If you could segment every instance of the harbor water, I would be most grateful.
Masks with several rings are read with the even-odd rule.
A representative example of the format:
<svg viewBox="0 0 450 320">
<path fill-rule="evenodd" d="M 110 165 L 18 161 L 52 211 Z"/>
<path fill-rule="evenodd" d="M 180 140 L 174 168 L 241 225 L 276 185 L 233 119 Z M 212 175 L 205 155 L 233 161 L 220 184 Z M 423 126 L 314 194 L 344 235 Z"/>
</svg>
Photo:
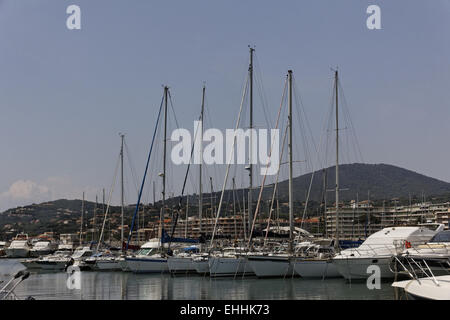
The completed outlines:
<svg viewBox="0 0 450 320">
<path fill-rule="evenodd" d="M 32 272 L 29 278 L 24 281 L 15 289 L 15 293 L 21 300 L 30 296 L 37 300 L 59 299 L 116 300 L 176 300 L 180 299 L 193 300 L 292 300 L 299 299 L 322 300 L 351 300 L 356 299 L 379 300 L 394 300 L 395 294 L 390 282 L 382 282 L 380 289 L 369 290 L 365 282 L 357 282 L 349 283 L 342 278 L 309 280 L 298 278 L 274 279 L 240 278 L 214 279 L 197 275 L 173 276 L 166 274 L 136 274 L 128 272 L 81 272 L 80 283 L 80 289 L 70 289 L 67 284 L 68 274 L 64 272 L 44 272 Z M 25 268 L 19 260 L 9 259 L 0 259 L 0 281 L 7 281 L 18 271 Z"/>
</svg>

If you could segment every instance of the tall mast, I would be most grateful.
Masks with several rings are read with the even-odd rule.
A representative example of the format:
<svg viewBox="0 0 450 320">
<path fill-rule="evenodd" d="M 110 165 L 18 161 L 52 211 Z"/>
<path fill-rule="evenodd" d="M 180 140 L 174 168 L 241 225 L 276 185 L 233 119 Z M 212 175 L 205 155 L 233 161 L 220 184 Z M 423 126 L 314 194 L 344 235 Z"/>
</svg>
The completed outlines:
<svg viewBox="0 0 450 320">
<path fill-rule="evenodd" d="M 165 102 L 164 113 L 164 136 L 163 147 L 163 171 L 162 176 L 163 180 L 162 201 L 162 208 L 160 216 L 160 224 L 163 228 L 162 222 L 163 224 L 165 213 L 165 206 L 166 184 L 166 158 L 167 136 L 167 118 L 168 96 L 168 91 L 169 89 L 166 85 L 164 88 L 164 98 Z M 161 245 L 162 247 L 162 242 Z"/>
<path fill-rule="evenodd" d="M 293 171 L 292 164 L 293 160 L 292 149 L 292 142 L 293 144 L 292 137 L 292 70 L 288 70 L 289 91 L 288 96 L 288 105 L 289 111 L 288 119 L 289 133 L 288 145 L 289 157 L 289 225 L 290 229 L 289 240 L 290 238 L 289 245 L 289 252 L 293 252 L 293 234 L 294 230 L 293 219 Z"/>
<path fill-rule="evenodd" d="M 251 224 L 253 220 L 252 203 L 253 176 L 253 164 L 252 166 L 253 161 L 252 157 L 253 153 L 252 150 L 253 150 L 252 146 L 253 142 L 252 140 L 253 134 L 252 136 L 253 124 L 253 58 L 254 48 L 250 47 L 250 53 L 249 76 L 249 96 L 250 110 L 249 119 L 250 123 L 249 126 L 250 132 L 249 162 L 249 183 L 248 206 L 248 229 L 250 233 L 251 228 Z"/>
<path fill-rule="evenodd" d="M 205 90 L 205 86 L 204 84 L 202 91 L 202 98 L 201 113 L 201 117 L 200 122 L 201 120 L 200 140 L 199 138 L 200 144 L 199 148 L 200 153 L 199 174 L 199 207 L 198 205 L 199 211 L 198 213 L 199 217 L 199 232 L 201 237 L 202 231 L 202 218 L 203 204 L 202 183 L 202 173 L 203 151 L 203 126 L 204 108 Z"/>
<path fill-rule="evenodd" d="M 81 219 L 80 236 L 80 246 L 82 246 L 83 241 L 82 243 L 83 238 L 82 237 L 83 229 L 83 225 L 84 209 L 84 205 L 85 193 L 83 192 L 82 196 L 82 200 L 81 215 Z"/>
<path fill-rule="evenodd" d="M 189 212 L 188 214 L 189 208 L 189 195 L 187 195 L 186 213 L 185 228 L 185 238 L 187 238 L 188 226 L 188 222 Z"/>
<path fill-rule="evenodd" d="M 339 130 L 338 107 L 338 72 L 336 69 L 335 74 L 335 89 L 336 119 L 336 168 L 335 172 L 336 176 L 335 180 L 336 180 L 335 194 L 336 206 L 336 235 L 335 248 L 338 249 L 339 247 Z"/>
<path fill-rule="evenodd" d="M 124 250 L 123 244 L 124 242 L 124 178 L 123 161 L 123 157 L 124 136 L 125 135 L 121 134 L 121 149 L 120 153 L 121 163 L 121 243 L 122 253 Z"/>
<path fill-rule="evenodd" d="M 92 239 L 96 239 L 96 226 L 97 228 L 96 219 L 97 206 L 98 200 L 98 196 L 96 195 L 95 205 L 94 209 L 93 222 L 93 230 Z"/>
<path fill-rule="evenodd" d="M 233 216 L 235 232 L 235 239 L 237 239 L 237 234 L 236 217 L 236 207 L 235 190 L 235 179 L 233 176 L 232 180 L 233 192 Z"/>
<path fill-rule="evenodd" d="M 211 216 L 213 219 L 214 215 L 214 211 L 215 201 L 215 197 L 213 202 L 213 184 L 212 177 L 210 177 L 210 184 L 211 196 L 210 200 L 211 210 Z"/>
</svg>

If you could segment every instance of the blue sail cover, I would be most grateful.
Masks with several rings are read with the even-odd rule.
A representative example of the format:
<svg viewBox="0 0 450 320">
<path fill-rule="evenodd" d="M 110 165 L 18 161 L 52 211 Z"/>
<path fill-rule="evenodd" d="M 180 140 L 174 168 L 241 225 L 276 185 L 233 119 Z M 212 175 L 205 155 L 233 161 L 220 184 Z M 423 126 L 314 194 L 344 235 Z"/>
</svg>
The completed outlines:
<svg viewBox="0 0 450 320">
<path fill-rule="evenodd" d="M 180 238 L 170 237 L 168 233 L 163 229 L 162 232 L 161 243 L 177 242 L 180 243 L 199 243 L 199 241 L 200 240 L 196 239 Z"/>
</svg>

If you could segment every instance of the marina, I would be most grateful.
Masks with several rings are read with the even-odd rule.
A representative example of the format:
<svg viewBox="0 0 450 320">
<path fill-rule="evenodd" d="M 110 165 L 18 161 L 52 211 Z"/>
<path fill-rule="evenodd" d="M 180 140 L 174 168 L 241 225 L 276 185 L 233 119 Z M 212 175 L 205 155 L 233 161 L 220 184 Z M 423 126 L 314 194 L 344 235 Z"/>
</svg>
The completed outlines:
<svg viewBox="0 0 450 320">
<path fill-rule="evenodd" d="M 238 314 L 258 300 L 267 301 L 267 317 L 271 301 L 295 300 L 388 301 L 398 306 L 397 300 L 450 300 L 450 185 L 448 141 L 450 46 L 445 35 L 434 35 L 439 30 L 448 30 L 450 6 L 442 1 L 406 5 L 388 1 L 371 5 L 355 1 L 347 10 L 339 1 L 289 1 L 278 3 L 251 1 L 148 3 L 129 4 L 122 0 L 81 1 L 67 6 L 44 0 L 30 8 L 13 0 L 0 1 L 0 46 L 0 105 L 3 111 L 0 124 L 3 152 L 0 185 L 0 302 L 16 300 L 165 300 L 186 300 L 186 306 L 169 308 L 167 315 L 226 316 L 206 302 L 239 301 Z"/>
</svg>

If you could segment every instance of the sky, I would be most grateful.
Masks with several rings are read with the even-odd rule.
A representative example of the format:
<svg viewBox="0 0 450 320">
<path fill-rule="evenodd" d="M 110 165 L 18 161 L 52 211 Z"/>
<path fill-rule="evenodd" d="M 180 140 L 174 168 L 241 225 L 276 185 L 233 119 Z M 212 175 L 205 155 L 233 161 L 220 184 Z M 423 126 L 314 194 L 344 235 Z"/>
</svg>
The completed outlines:
<svg viewBox="0 0 450 320">
<path fill-rule="evenodd" d="M 131 165 L 127 166 L 127 203 L 136 202 L 137 187 L 141 182 L 164 86 L 169 86 L 177 120 L 170 123 L 191 130 L 200 110 L 202 84 L 206 83 L 207 109 L 211 128 L 234 128 L 238 113 L 249 60 L 248 45 L 255 46 L 257 66 L 263 88 L 255 99 L 255 121 L 257 126 L 267 127 L 261 106 L 265 103 L 271 122 L 276 118 L 287 70 L 294 70 L 296 89 L 300 95 L 312 138 L 319 145 L 330 103 L 333 81 L 332 68 L 338 68 L 342 87 L 364 162 L 392 164 L 450 182 L 448 138 L 450 134 L 450 89 L 450 0 L 421 1 L 415 0 L 382 1 L 378 0 L 280 0 L 161 1 L 151 0 L 0 0 L 0 147 L 0 209 L 62 198 L 80 199 L 83 191 L 90 202 L 106 188 L 107 200 L 113 184 L 112 201 L 118 203 L 116 168 L 120 145 L 119 133 L 125 133 L 128 155 Z M 169 181 L 169 195 L 180 193 L 186 167 L 173 167 Z M 66 8 L 73 3 L 81 8 L 81 30 L 68 30 Z M 381 8 L 381 30 L 368 30 L 366 8 L 373 3 Z M 157 181 L 156 198 L 160 198 L 160 179 L 156 178 L 161 162 L 154 157 L 144 199 L 151 202 L 152 181 Z M 215 192 L 223 186 L 224 166 L 206 173 L 204 189 L 209 190 L 208 176 L 212 177 Z M 194 192 L 198 188 L 193 174 L 187 192 Z M 297 165 L 294 175 L 308 172 L 307 166 Z M 241 173 L 238 186 L 249 183 Z M 306 157 L 299 148 L 296 155 L 299 161 Z M 310 159 L 313 168 L 318 169 L 319 165 Z"/>
</svg>

